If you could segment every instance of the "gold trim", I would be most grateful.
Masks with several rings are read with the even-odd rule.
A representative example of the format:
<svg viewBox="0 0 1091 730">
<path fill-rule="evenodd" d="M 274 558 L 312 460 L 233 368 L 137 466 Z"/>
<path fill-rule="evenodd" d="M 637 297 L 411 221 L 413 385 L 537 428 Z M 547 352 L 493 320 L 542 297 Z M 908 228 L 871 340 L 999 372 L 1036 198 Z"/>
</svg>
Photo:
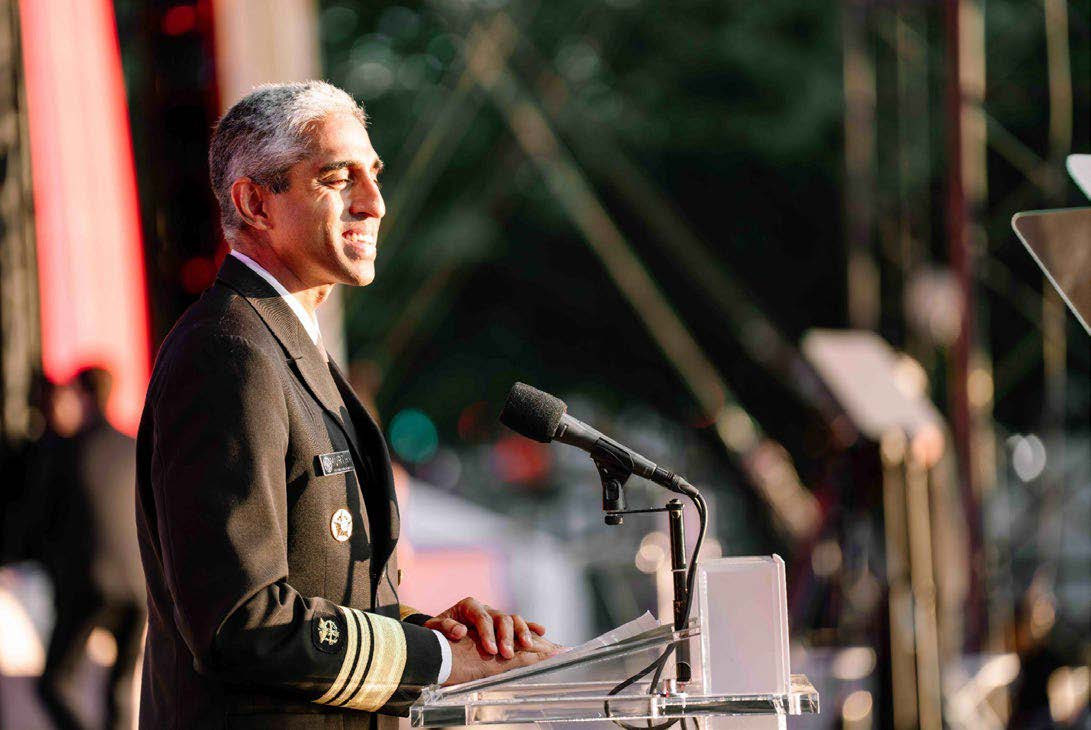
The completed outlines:
<svg viewBox="0 0 1091 730">
<path fill-rule="evenodd" d="M 386 703 L 399 686 L 407 658 L 405 635 L 398 621 L 375 614 L 369 614 L 367 618 L 371 620 L 374 647 L 371 664 L 367 676 L 356 692 L 344 706 L 372 712 L 376 711 Z"/>
<path fill-rule="evenodd" d="M 346 701 L 356 692 L 358 687 L 363 681 L 365 669 L 368 663 L 368 654 L 376 637 L 369 630 L 367 621 L 360 610 L 349 608 L 347 610 L 355 614 L 355 621 L 359 621 L 360 638 L 357 662 L 350 679 L 346 683 L 333 703 L 339 706 L 346 706 Z"/>
<path fill-rule="evenodd" d="M 337 676 L 326 693 L 313 702 L 327 704 L 341 692 L 351 669 L 353 660 L 357 655 L 358 632 L 355 619 L 349 613 L 349 609 L 341 606 L 337 606 L 344 615 L 347 631 L 347 644 L 343 661 Z"/>
<path fill-rule="evenodd" d="M 399 604 L 399 610 L 400 620 L 404 621 L 408 616 L 416 614 L 421 614 L 423 612 L 411 606 L 404 604 Z"/>
</svg>

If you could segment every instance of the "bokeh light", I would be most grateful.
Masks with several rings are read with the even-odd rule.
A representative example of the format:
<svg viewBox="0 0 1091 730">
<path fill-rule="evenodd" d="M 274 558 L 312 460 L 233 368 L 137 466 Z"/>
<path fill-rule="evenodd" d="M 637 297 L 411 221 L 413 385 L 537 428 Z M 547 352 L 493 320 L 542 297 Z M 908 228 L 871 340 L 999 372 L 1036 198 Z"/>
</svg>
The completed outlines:
<svg viewBox="0 0 1091 730">
<path fill-rule="evenodd" d="M 389 436 L 391 446 L 400 459 L 412 464 L 426 462 L 436 454 L 439 442 L 437 429 L 431 419 L 423 412 L 417 409 L 407 409 L 400 412 L 390 421 Z"/>
</svg>

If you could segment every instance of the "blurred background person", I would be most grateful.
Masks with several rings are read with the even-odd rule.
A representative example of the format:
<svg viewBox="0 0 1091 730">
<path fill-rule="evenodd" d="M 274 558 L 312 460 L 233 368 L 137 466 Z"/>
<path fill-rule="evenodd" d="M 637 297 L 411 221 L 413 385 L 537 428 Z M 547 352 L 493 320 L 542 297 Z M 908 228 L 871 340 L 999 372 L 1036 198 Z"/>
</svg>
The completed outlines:
<svg viewBox="0 0 1091 730">
<path fill-rule="evenodd" d="M 110 390 L 110 373 L 98 367 L 82 369 L 73 380 L 51 390 L 49 431 L 40 442 L 31 467 L 29 493 L 37 517 L 27 522 L 40 546 L 37 552 L 53 586 L 55 621 L 48 645 L 44 670 L 38 682 L 38 692 L 57 728 L 83 728 L 76 706 L 82 693 L 76 683 L 92 629 L 104 628 L 116 643 L 116 656 L 104 686 L 105 726 L 124 729 L 132 726 L 132 684 L 145 622 L 145 592 L 133 514 L 135 482 L 135 441 L 110 425 L 103 415 Z"/>
</svg>

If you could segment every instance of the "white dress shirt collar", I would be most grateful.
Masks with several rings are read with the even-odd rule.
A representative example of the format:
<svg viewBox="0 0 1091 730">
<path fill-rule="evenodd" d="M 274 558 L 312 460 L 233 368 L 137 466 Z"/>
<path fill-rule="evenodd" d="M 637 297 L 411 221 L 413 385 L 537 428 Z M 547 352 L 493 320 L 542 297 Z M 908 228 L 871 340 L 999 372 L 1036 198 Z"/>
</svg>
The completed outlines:
<svg viewBox="0 0 1091 730">
<path fill-rule="evenodd" d="M 271 274 L 259 264 L 246 255 L 232 248 L 230 254 L 239 260 L 270 284 L 298 317 L 313 342 L 318 345 L 320 338 L 320 331 L 317 317 L 307 312 L 301 303 Z"/>
</svg>

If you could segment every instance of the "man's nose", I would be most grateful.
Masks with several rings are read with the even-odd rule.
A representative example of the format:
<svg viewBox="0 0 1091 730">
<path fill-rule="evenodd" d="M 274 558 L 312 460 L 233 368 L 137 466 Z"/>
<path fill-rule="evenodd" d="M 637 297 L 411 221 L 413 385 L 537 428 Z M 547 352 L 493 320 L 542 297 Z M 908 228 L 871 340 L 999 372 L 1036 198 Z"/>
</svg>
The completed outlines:
<svg viewBox="0 0 1091 730">
<path fill-rule="evenodd" d="M 350 212 L 355 216 L 381 218 L 385 215 L 386 210 L 384 200 L 376 182 L 368 179 L 364 184 L 355 189 L 350 206 Z"/>
</svg>

